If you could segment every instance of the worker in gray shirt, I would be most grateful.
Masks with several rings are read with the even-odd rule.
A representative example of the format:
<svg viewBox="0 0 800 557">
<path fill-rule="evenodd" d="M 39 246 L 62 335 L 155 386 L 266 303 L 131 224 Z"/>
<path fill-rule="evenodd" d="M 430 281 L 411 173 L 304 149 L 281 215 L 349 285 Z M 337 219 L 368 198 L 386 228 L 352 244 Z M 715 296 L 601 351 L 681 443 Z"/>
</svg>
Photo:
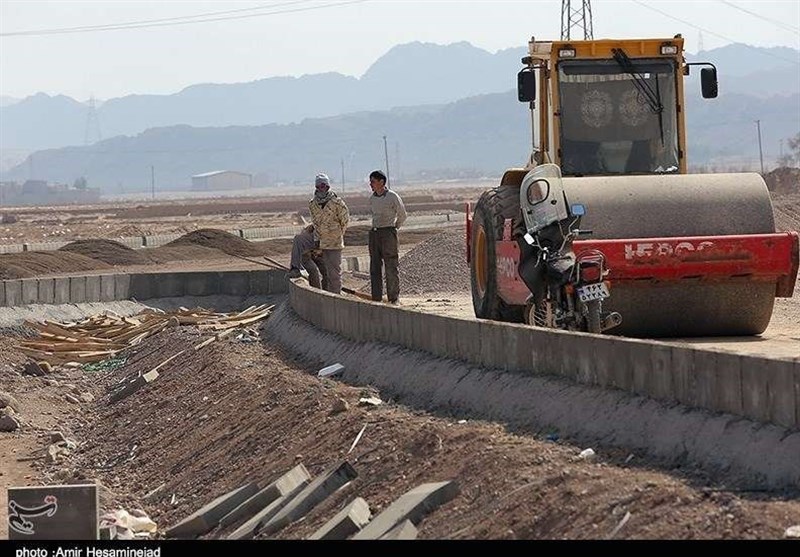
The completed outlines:
<svg viewBox="0 0 800 557">
<path fill-rule="evenodd" d="M 370 198 L 370 205 L 372 216 L 372 227 L 369 233 L 370 272 L 371 284 L 371 295 L 373 301 L 381 301 L 383 296 L 383 272 L 385 268 L 387 298 L 390 303 L 399 304 L 399 273 L 398 269 L 399 247 L 397 229 L 401 227 L 407 218 L 407 214 L 401 197 L 395 192 L 387 188 L 387 176 L 380 170 L 375 170 L 369 176 L 369 181 L 373 194 Z"/>
</svg>

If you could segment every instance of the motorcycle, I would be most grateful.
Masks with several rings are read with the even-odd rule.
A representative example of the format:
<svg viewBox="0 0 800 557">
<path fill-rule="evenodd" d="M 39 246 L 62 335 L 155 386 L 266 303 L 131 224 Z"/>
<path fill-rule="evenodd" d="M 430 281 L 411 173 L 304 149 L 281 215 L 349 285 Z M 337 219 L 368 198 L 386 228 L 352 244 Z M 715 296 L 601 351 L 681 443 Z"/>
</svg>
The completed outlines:
<svg viewBox="0 0 800 557">
<path fill-rule="evenodd" d="M 587 213 L 585 206 L 579 203 L 568 205 L 561 183 L 560 170 L 557 165 L 547 164 L 533 169 L 523 181 L 520 194 L 526 231 L 519 242 L 521 250 L 518 272 L 531 293 L 526 304 L 525 321 L 531 325 L 577 331 L 600 333 L 620 325 L 622 320 L 620 313 L 603 311 L 602 302 L 610 296 L 609 272 L 604 254 L 598 250 L 588 249 L 575 253 L 573 243 L 576 238 L 591 234 L 591 230 L 580 229 L 580 218 Z"/>
</svg>

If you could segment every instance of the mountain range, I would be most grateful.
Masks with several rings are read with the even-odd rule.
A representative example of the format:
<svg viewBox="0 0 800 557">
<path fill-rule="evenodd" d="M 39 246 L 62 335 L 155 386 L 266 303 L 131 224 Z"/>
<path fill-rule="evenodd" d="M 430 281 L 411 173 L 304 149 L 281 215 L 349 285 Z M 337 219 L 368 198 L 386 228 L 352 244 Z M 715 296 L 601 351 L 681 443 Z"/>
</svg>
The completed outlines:
<svg viewBox="0 0 800 557">
<path fill-rule="evenodd" d="M 30 177 L 70 182 L 80 175 L 107 191 L 135 191 L 149 187 L 151 165 L 166 188 L 185 188 L 192 174 L 226 168 L 256 173 L 262 183 L 301 180 L 318 168 L 341 169 L 354 176 L 381 165 L 385 154 L 382 136 L 387 135 L 386 152 L 405 176 L 472 174 L 498 175 L 505 167 L 519 165 L 527 158 L 530 142 L 528 107 L 517 102 L 514 88 L 524 48 L 503 50 L 493 54 L 463 42 L 449 45 L 413 43 L 397 46 L 378 60 L 359 78 L 333 73 L 288 77 L 273 77 L 248 83 L 193 85 L 173 95 L 134 95 L 105 101 L 95 111 L 104 137 L 115 136 L 86 146 L 88 107 L 68 97 L 39 94 L 0 108 L 0 144 L 5 149 L 38 149 L 31 159 L 5 173 L 6 180 Z M 696 68 L 686 84 L 690 163 L 709 164 L 716 160 L 751 160 L 758 157 L 754 120 L 760 120 L 765 155 L 777 158 L 779 140 L 793 136 L 800 128 L 800 51 L 786 48 L 765 49 L 736 44 L 686 57 L 691 61 L 712 61 L 719 71 L 720 97 L 712 102 L 700 99 Z"/>
</svg>

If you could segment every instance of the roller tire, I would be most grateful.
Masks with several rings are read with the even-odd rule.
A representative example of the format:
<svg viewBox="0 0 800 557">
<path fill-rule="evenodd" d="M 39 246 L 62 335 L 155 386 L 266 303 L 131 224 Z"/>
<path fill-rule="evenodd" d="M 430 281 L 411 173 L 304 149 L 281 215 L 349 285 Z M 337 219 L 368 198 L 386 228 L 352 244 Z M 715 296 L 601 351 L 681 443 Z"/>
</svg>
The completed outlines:
<svg viewBox="0 0 800 557">
<path fill-rule="evenodd" d="M 502 238 L 504 222 L 506 218 L 512 218 L 516 234 L 521 226 L 521 214 L 519 204 L 519 188 L 514 186 L 498 186 L 483 193 L 475 207 L 472 221 L 470 274 L 473 305 L 476 317 L 486 319 L 509 322 L 523 322 L 524 307 L 507 304 L 500 296 L 498 287 L 496 242 Z"/>
</svg>

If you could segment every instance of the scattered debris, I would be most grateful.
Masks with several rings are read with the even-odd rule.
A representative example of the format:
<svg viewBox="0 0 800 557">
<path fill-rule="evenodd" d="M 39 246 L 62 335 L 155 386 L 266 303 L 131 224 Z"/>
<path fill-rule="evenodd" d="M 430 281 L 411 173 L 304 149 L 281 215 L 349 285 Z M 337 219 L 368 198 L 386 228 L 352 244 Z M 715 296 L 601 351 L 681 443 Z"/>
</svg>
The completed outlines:
<svg viewBox="0 0 800 557">
<path fill-rule="evenodd" d="M 9 432 L 16 431 L 20 426 L 19 420 L 15 416 L 15 411 L 9 406 L 0 410 L 0 432 Z"/>
<path fill-rule="evenodd" d="M 578 457 L 583 460 L 593 460 L 596 455 L 595 451 L 591 448 L 587 448 L 579 453 Z"/>
<path fill-rule="evenodd" d="M 16 412 L 20 412 L 20 404 L 13 396 L 6 392 L 0 390 L 0 409 L 8 407 L 12 408 Z"/>
<path fill-rule="evenodd" d="M 458 424 L 463 424 L 467 423 L 467 420 L 466 419 L 462 419 L 457 421 Z"/>
<path fill-rule="evenodd" d="M 786 529 L 784 534 L 784 538 L 796 539 L 800 539 L 800 525 L 795 525 Z"/>
<path fill-rule="evenodd" d="M 360 440 L 367 426 L 367 424 L 365 424 L 361 429 L 352 444 L 347 454 L 348 454 L 353 451 L 356 446 Z"/>
<path fill-rule="evenodd" d="M 384 402 L 380 398 L 376 397 L 368 397 L 364 398 L 359 398 L 359 405 L 365 406 L 366 405 L 377 406 L 382 404 Z"/>
<path fill-rule="evenodd" d="M 133 317 L 121 317 L 110 312 L 93 316 L 75 323 L 26 322 L 25 326 L 38 330 L 39 338 L 22 340 L 19 349 L 28 356 L 54 364 L 67 364 L 73 362 L 80 364 L 101 362 L 113 357 L 123 349 L 136 345 L 146 338 L 160 332 L 176 321 L 181 325 L 195 325 L 200 330 L 223 331 L 254 323 L 269 316 L 274 306 L 252 306 L 239 313 L 218 313 L 200 308 L 189 309 L 185 308 L 170 312 L 148 308 Z M 31 364 L 39 366 L 34 362 L 26 364 L 26 373 Z M 31 367 L 31 373 L 40 374 Z"/>
<path fill-rule="evenodd" d="M 47 373 L 45 371 L 38 362 L 32 360 L 28 360 L 24 365 L 23 370 L 23 375 L 36 376 L 43 376 Z"/>
<path fill-rule="evenodd" d="M 337 414 L 349 410 L 349 403 L 342 398 L 337 398 L 332 406 L 331 410 L 331 414 Z"/>
<path fill-rule="evenodd" d="M 150 491 L 142 497 L 142 501 L 148 501 L 155 497 L 159 492 L 161 492 L 166 485 L 167 484 L 163 483 L 158 486 Z"/>
<path fill-rule="evenodd" d="M 608 535 L 607 539 L 613 539 L 614 537 L 629 520 L 631 517 L 631 513 L 627 511 L 622 519 L 612 531 Z"/>
<path fill-rule="evenodd" d="M 318 373 L 318 377 L 330 377 L 334 376 L 339 375 L 344 372 L 344 367 L 341 363 L 337 363 L 320 369 Z"/>
<path fill-rule="evenodd" d="M 557 442 L 560 438 L 559 434 L 557 433 L 550 433 L 545 436 L 545 440 L 552 442 Z"/>
<path fill-rule="evenodd" d="M 137 512 L 136 514 L 130 513 L 123 509 L 117 509 L 103 515 L 100 519 L 100 529 L 109 531 L 103 537 L 107 539 L 132 540 L 137 539 L 148 539 L 151 535 L 157 531 L 157 524 L 152 520 L 142 511 Z"/>
</svg>

